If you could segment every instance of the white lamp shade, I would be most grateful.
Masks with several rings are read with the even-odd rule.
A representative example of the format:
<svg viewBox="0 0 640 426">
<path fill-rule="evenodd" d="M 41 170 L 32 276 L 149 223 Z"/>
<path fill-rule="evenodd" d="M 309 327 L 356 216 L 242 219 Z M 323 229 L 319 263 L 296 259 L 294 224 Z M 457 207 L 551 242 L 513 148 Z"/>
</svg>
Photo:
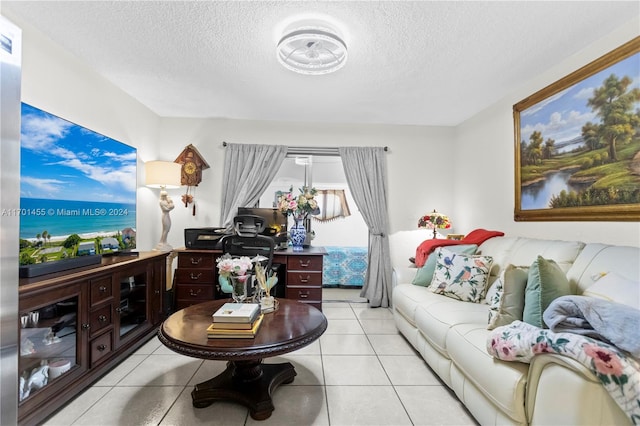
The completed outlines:
<svg viewBox="0 0 640 426">
<path fill-rule="evenodd" d="M 168 161 L 149 161 L 145 163 L 145 185 L 154 188 L 179 188 L 181 185 L 181 166 L 180 164 Z"/>
</svg>

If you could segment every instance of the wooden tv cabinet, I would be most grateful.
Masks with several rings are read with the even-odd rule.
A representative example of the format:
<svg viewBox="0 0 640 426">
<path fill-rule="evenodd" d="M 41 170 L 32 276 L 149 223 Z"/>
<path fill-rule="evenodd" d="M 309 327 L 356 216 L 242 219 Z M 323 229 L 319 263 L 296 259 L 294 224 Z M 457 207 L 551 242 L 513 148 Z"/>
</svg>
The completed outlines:
<svg viewBox="0 0 640 426">
<path fill-rule="evenodd" d="M 153 251 L 132 255 L 103 257 L 100 264 L 37 277 L 20 279 L 19 294 L 20 335 L 18 373 L 20 379 L 19 390 L 18 422 L 22 425 L 39 424 L 141 346 L 156 333 L 157 327 L 165 318 L 163 299 L 166 283 L 166 258 L 169 253 Z M 40 371 L 44 365 L 49 377 L 44 387 Z"/>
<path fill-rule="evenodd" d="M 297 253 L 290 248 L 275 251 L 272 263 L 281 265 L 279 272 L 279 283 L 274 289 L 276 296 L 301 301 L 322 310 L 322 284 L 323 256 L 327 254 L 325 248 L 312 246 Z M 178 259 L 173 284 L 175 303 L 175 309 L 179 310 L 202 302 L 229 297 L 220 292 L 216 262 L 222 254 L 222 250 L 185 249 L 187 248 L 173 250 Z"/>
</svg>

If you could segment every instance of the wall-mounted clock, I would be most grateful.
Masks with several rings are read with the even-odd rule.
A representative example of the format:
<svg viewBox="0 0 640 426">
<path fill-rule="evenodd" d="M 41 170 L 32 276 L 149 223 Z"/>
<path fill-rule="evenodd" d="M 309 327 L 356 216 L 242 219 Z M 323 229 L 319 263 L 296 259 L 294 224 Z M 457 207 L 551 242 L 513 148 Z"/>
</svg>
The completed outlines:
<svg viewBox="0 0 640 426">
<path fill-rule="evenodd" d="M 195 147 L 190 143 L 180 154 L 176 159 L 175 162 L 182 165 L 181 174 L 181 184 L 187 186 L 187 192 L 182 196 L 182 200 L 186 208 L 194 201 L 193 193 L 195 188 L 202 180 L 202 170 L 206 169 L 210 167 Z M 195 215 L 196 208 L 194 203 L 193 208 L 193 215 Z"/>
</svg>

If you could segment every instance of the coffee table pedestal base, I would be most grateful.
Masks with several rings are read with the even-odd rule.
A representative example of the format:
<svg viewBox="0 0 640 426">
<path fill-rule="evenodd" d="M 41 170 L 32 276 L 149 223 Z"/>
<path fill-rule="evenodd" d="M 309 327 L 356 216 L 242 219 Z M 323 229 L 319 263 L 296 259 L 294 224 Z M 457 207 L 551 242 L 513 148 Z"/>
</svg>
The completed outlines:
<svg viewBox="0 0 640 426">
<path fill-rule="evenodd" d="M 264 364 L 260 361 L 229 361 L 224 372 L 213 378 L 195 386 L 192 392 L 193 407 L 204 408 L 216 401 L 232 401 L 246 406 L 250 411 L 251 417 L 256 420 L 263 420 L 270 417 L 274 409 L 271 393 L 281 384 L 292 383 L 296 375 L 295 369 L 291 363 L 269 364 Z"/>
</svg>

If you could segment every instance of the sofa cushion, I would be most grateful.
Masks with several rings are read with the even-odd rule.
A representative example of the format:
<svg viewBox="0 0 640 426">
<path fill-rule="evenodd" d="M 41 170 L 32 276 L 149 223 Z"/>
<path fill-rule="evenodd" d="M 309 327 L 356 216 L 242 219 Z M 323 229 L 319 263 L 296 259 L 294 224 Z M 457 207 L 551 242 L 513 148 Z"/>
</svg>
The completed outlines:
<svg viewBox="0 0 640 426">
<path fill-rule="evenodd" d="M 490 305 L 488 329 L 490 330 L 499 326 L 506 325 L 516 320 L 522 320 L 525 301 L 525 292 L 527 284 L 528 274 L 528 268 L 520 268 L 513 265 L 508 265 L 503 271 L 500 278 L 501 286 L 496 295 L 497 303 Z"/>
<path fill-rule="evenodd" d="M 483 395 L 517 423 L 523 423 L 525 418 L 523 403 L 526 389 L 528 365 L 523 363 L 498 361 L 488 354 L 486 348 L 486 340 L 489 332 L 483 324 L 460 324 L 452 328 L 448 334 L 446 344 L 450 358 L 457 368 L 465 374 L 466 378 L 482 391 Z"/>
<path fill-rule="evenodd" d="M 587 288 L 583 294 L 585 296 L 595 297 L 627 305 L 640 310 L 640 282 L 625 278 L 614 272 L 609 272 L 597 279 L 591 287 Z"/>
<path fill-rule="evenodd" d="M 484 304 L 466 303 L 440 295 L 422 290 L 431 296 L 428 305 L 420 305 L 415 312 L 415 321 L 416 325 L 427 341 L 439 352 L 444 356 L 448 358 L 446 343 L 447 334 L 451 328 L 457 325 L 467 323 L 486 324 L 488 305 Z"/>
<path fill-rule="evenodd" d="M 436 253 L 431 253 L 428 257 L 422 268 L 419 268 L 412 282 L 415 285 L 426 286 L 430 285 L 433 277 L 436 265 L 437 259 Z M 451 246 L 447 249 L 456 253 L 474 254 L 477 249 L 477 245 L 474 244 L 470 245 L 465 245 Z"/>
<path fill-rule="evenodd" d="M 483 299 L 486 290 L 491 264 L 493 260 L 491 256 L 471 255 L 467 255 L 460 253 L 456 253 L 446 248 L 438 248 L 435 253 L 436 255 L 436 266 L 432 282 L 429 288 L 432 292 L 463 301 L 477 303 Z"/>
<path fill-rule="evenodd" d="M 428 291 L 423 287 L 410 284 L 399 284 L 394 289 L 392 295 L 393 299 L 392 302 L 394 310 L 401 314 L 409 323 L 415 326 L 416 324 L 415 319 L 416 309 L 420 306 L 428 308 L 433 304 L 441 302 L 444 298 L 442 296 L 436 295 Z"/>
<path fill-rule="evenodd" d="M 553 259 L 546 259 L 539 255 L 529 269 L 525 297 L 525 302 L 523 316 L 523 321 L 534 326 L 542 328 L 546 328 L 542 316 L 544 311 L 555 298 L 570 294 L 570 286 L 565 274 L 558 264 Z"/>
</svg>

